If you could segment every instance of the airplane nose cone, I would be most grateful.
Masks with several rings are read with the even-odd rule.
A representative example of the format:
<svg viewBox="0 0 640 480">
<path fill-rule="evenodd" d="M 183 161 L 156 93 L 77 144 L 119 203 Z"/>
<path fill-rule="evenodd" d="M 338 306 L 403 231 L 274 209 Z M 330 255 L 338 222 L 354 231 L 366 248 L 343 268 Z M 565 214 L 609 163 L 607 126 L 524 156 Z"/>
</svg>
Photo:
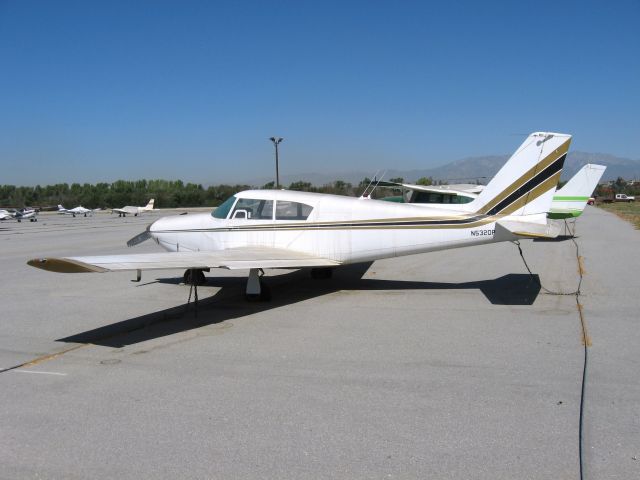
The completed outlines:
<svg viewBox="0 0 640 480">
<path fill-rule="evenodd" d="M 172 217 L 163 217 L 151 223 L 148 227 L 148 231 L 152 233 L 161 231 L 172 230 L 173 226 Z"/>
<path fill-rule="evenodd" d="M 156 225 L 161 219 L 160 219 L 153 222 L 147 226 L 147 231 L 152 232 L 156 231 L 159 229 L 157 225 Z"/>
</svg>

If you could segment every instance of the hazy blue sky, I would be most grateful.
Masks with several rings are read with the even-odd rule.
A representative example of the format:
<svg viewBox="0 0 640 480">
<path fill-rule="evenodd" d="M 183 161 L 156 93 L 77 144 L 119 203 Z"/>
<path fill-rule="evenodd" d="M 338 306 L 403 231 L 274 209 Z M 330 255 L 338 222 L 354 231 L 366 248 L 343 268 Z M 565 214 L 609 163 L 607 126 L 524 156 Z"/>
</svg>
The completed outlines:
<svg viewBox="0 0 640 480">
<path fill-rule="evenodd" d="M 520 2 L 332 1 L 68 1 L 0 0 L 0 183 L 32 185 L 37 183 L 110 181 L 121 178 L 179 178 L 208 184 L 273 175 L 272 134 L 286 137 L 281 146 L 281 173 L 423 168 L 474 155 L 510 153 L 529 131 L 548 130 L 573 133 L 573 149 L 640 159 L 640 1 Z"/>
</svg>

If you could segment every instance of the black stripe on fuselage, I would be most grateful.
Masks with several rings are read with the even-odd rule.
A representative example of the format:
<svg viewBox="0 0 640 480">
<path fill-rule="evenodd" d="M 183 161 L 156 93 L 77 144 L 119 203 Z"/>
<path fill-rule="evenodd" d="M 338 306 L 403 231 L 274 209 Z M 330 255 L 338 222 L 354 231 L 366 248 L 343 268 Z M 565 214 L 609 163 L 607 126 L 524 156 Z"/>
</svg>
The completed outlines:
<svg viewBox="0 0 640 480">
<path fill-rule="evenodd" d="M 524 195 L 528 193 L 556 173 L 562 169 L 567 154 L 564 154 L 538 174 L 528 181 L 490 210 L 486 215 L 493 215 L 497 214 Z"/>
</svg>

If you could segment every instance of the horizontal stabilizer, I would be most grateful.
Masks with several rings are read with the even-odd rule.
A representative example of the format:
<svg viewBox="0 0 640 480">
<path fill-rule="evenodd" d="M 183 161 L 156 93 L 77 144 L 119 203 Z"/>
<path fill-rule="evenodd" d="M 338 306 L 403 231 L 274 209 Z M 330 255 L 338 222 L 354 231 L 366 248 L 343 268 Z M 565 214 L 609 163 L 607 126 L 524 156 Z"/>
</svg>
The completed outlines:
<svg viewBox="0 0 640 480">
<path fill-rule="evenodd" d="M 510 235 L 516 238 L 556 238 L 559 234 L 561 230 L 561 225 L 556 222 L 548 222 L 545 217 L 543 221 L 505 220 L 496 221 L 496 236 L 501 235 Z"/>
</svg>

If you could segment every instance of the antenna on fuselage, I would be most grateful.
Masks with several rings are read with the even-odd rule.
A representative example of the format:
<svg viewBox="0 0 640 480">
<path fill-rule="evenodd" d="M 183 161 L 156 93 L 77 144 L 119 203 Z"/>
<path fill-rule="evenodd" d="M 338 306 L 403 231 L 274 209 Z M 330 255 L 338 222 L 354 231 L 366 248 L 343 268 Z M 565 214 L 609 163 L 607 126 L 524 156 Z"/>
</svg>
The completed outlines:
<svg viewBox="0 0 640 480">
<path fill-rule="evenodd" d="M 360 196 L 360 198 L 364 198 L 366 194 L 366 193 L 374 180 L 370 180 L 365 189 Z M 378 171 L 376 171 L 373 178 L 375 179 L 378 173 Z"/>
<path fill-rule="evenodd" d="M 386 174 L 388 170 L 384 170 L 379 180 L 377 177 L 379 170 L 375 173 L 374 177 L 369 183 L 363 192 L 360 198 L 371 198 L 371 196 L 375 190 Z M 369 188 L 369 187 L 373 186 L 370 192 L 368 192 Z"/>
</svg>

